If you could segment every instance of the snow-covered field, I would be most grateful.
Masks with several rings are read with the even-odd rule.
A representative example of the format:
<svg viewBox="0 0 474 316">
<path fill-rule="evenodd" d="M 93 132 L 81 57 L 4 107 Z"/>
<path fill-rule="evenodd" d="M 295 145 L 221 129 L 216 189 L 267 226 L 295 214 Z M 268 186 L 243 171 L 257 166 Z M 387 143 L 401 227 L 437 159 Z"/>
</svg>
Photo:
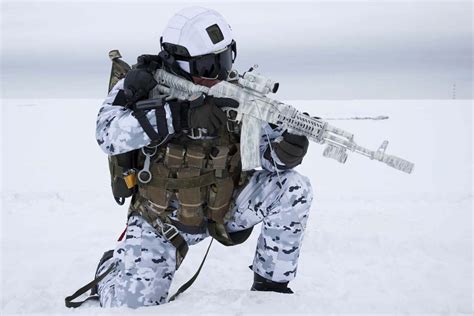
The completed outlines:
<svg viewBox="0 0 474 316">
<path fill-rule="evenodd" d="M 173 315 L 186 314 L 252 315 L 295 314 L 472 314 L 472 144 L 472 101 L 437 100 L 317 101 L 290 102 L 315 115 L 326 117 L 388 115 L 388 121 L 336 121 L 332 123 L 355 133 L 357 143 L 376 149 L 384 139 L 391 140 L 388 152 L 416 162 L 414 174 L 407 175 L 360 156 L 350 155 L 346 166 L 322 157 L 322 147 L 314 144 L 299 171 L 311 178 L 316 196 L 306 233 L 297 278 L 291 285 L 297 294 L 287 295 L 249 292 L 252 274 L 248 267 L 252 261 L 258 229 L 245 244 L 232 248 L 226 248 L 216 243 L 196 283 L 174 303 L 132 311 L 137 314 Z M 102 310 L 93 303 L 76 310 L 65 309 L 63 299 L 92 278 L 98 260 L 104 251 L 111 248 L 124 227 L 126 208 L 115 205 L 110 191 L 106 158 L 94 141 L 95 117 L 101 100 L 85 99 L 4 99 L 2 106 L 2 146 L 1 277 L 1 315 L 22 314 L 68 315 L 131 314 L 128 309 Z M 176 277 L 172 291 L 189 278 L 198 266 L 208 241 L 193 247 Z"/>
</svg>

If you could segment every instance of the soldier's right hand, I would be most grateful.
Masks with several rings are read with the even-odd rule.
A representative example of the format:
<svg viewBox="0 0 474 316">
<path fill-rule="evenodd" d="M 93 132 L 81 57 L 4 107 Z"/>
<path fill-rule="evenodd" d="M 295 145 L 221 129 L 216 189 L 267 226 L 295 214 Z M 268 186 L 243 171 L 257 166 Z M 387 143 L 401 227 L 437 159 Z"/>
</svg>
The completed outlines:
<svg viewBox="0 0 474 316">
<path fill-rule="evenodd" d="M 127 103 L 127 106 L 132 106 L 138 101 L 143 100 L 148 98 L 150 92 L 157 84 L 157 83 L 152 74 L 148 71 L 144 69 L 131 69 L 127 74 L 124 81 L 124 92 Z"/>
</svg>

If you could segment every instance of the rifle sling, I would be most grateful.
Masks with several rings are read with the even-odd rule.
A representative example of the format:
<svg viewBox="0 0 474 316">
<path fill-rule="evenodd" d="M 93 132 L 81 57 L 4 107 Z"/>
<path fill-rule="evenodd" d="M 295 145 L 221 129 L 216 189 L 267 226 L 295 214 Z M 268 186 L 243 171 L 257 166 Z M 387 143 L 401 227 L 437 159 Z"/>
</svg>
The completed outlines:
<svg viewBox="0 0 474 316">
<path fill-rule="evenodd" d="M 79 289 L 72 295 L 65 298 L 65 306 L 69 308 L 76 308 L 81 306 L 85 302 L 89 300 L 99 300 L 99 295 L 95 293 L 90 295 L 85 299 L 81 301 L 77 302 L 72 302 L 74 300 L 88 291 L 92 289 L 110 273 L 113 271 L 116 266 L 116 263 L 113 263 L 107 270 L 90 282 Z"/>
<path fill-rule="evenodd" d="M 212 238 L 209 244 L 205 254 L 201 263 L 198 269 L 192 277 L 185 283 L 169 298 L 168 302 L 170 302 L 176 299 L 179 295 L 185 291 L 192 285 L 199 275 L 205 261 L 209 252 L 211 246 L 214 239 L 215 238 Z"/>
</svg>

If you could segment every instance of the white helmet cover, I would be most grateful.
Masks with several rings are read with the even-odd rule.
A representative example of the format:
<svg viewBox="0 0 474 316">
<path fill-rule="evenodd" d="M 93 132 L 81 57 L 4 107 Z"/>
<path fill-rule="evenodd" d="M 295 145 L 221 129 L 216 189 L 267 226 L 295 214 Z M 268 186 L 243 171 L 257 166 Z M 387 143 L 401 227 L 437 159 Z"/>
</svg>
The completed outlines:
<svg viewBox="0 0 474 316">
<path fill-rule="evenodd" d="M 212 53 L 223 49 L 230 45 L 233 39 L 231 27 L 219 13 L 214 10 L 193 6 L 181 10 L 172 17 L 165 28 L 162 37 L 162 42 L 183 46 L 188 50 L 191 57 Z"/>
</svg>

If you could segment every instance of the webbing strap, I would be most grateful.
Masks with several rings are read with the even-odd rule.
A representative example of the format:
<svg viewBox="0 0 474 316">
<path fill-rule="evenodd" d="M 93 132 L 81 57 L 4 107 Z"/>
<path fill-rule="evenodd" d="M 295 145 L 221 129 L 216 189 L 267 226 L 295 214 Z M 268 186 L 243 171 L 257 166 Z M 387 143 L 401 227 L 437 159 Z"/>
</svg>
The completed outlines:
<svg viewBox="0 0 474 316">
<path fill-rule="evenodd" d="M 214 172 L 209 172 L 202 175 L 193 177 L 183 178 L 169 178 L 153 177 L 151 181 L 147 185 L 165 189 L 171 189 L 169 190 L 180 189 L 186 189 L 202 187 L 210 185 L 216 182 L 216 178 Z"/>
<path fill-rule="evenodd" d="M 169 134 L 168 125 L 166 116 L 166 112 L 163 106 L 161 106 L 155 109 L 155 114 L 157 127 L 158 133 L 162 135 L 166 135 Z"/>
<path fill-rule="evenodd" d="M 219 224 L 213 221 L 209 221 L 208 226 L 209 235 L 216 239 L 222 244 L 226 246 L 231 246 L 235 245 L 235 244 L 228 234 L 223 226 L 223 224 Z"/>
<path fill-rule="evenodd" d="M 206 252 L 200 265 L 198 269 L 194 275 L 193 274 L 192 278 L 185 283 L 169 298 L 168 302 L 170 302 L 176 299 L 180 294 L 184 292 L 192 285 L 199 275 L 205 261 L 209 252 L 211 246 L 214 239 L 213 237 L 210 242 Z"/>
<path fill-rule="evenodd" d="M 184 232 L 190 234 L 205 234 L 207 230 L 207 222 L 203 220 L 201 224 L 197 226 L 193 225 L 186 225 L 177 220 L 174 220 L 173 218 L 169 218 L 173 224 L 179 231 Z"/>
<path fill-rule="evenodd" d="M 70 296 L 65 297 L 65 306 L 69 308 L 75 308 L 79 307 L 85 302 L 89 300 L 99 300 L 99 295 L 97 294 L 92 294 L 90 295 L 85 299 L 81 301 L 77 302 L 72 302 L 72 301 L 85 293 L 90 290 L 106 277 L 116 266 L 116 263 L 113 263 L 107 270 L 90 282 L 76 291 L 75 293 Z"/>
<path fill-rule="evenodd" d="M 138 121 L 144 131 L 147 135 L 152 141 L 156 142 L 162 139 L 162 137 L 157 133 L 148 119 L 146 115 L 146 112 L 142 110 L 137 110 L 132 113 L 132 114 Z"/>
<path fill-rule="evenodd" d="M 131 216 L 135 211 L 141 216 L 151 225 L 155 228 L 157 232 L 161 234 L 166 239 L 175 247 L 177 252 L 176 257 L 176 268 L 177 270 L 184 259 L 188 251 L 189 247 L 184 239 L 172 224 L 168 216 L 161 217 L 156 214 L 150 214 L 144 204 L 147 200 L 141 197 L 134 203 L 136 204 L 131 207 L 133 210 Z M 159 226 L 157 222 L 157 218 L 162 224 L 164 223 L 169 226 L 164 231 L 163 227 Z"/>
<path fill-rule="evenodd" d="M 89 300 L 99 300 L 99 294 L 94 294 L 81 301 L 77 302 L 71 302 L 75 299 L 90 290 L 95 286 L 101 281 L 110 273 L 111 273 L 116 266 L 116 263 L 114 263 L 103 273 L 97 277 L 92 281 L 82 287 L 73 294 L 65 298 L 65 306 L 69 308 L 76 308 L 81 306 L 85 302 Z M 209 252 L 214 239 L 213 237 L 209 244 L 205 254 L 201 263 L 196 273 L 173 294 L 167 302 L 170 302 L 176 299 L 180 294 L 184 292 L 194 283 L 201 271 Z"/>
</svg>

